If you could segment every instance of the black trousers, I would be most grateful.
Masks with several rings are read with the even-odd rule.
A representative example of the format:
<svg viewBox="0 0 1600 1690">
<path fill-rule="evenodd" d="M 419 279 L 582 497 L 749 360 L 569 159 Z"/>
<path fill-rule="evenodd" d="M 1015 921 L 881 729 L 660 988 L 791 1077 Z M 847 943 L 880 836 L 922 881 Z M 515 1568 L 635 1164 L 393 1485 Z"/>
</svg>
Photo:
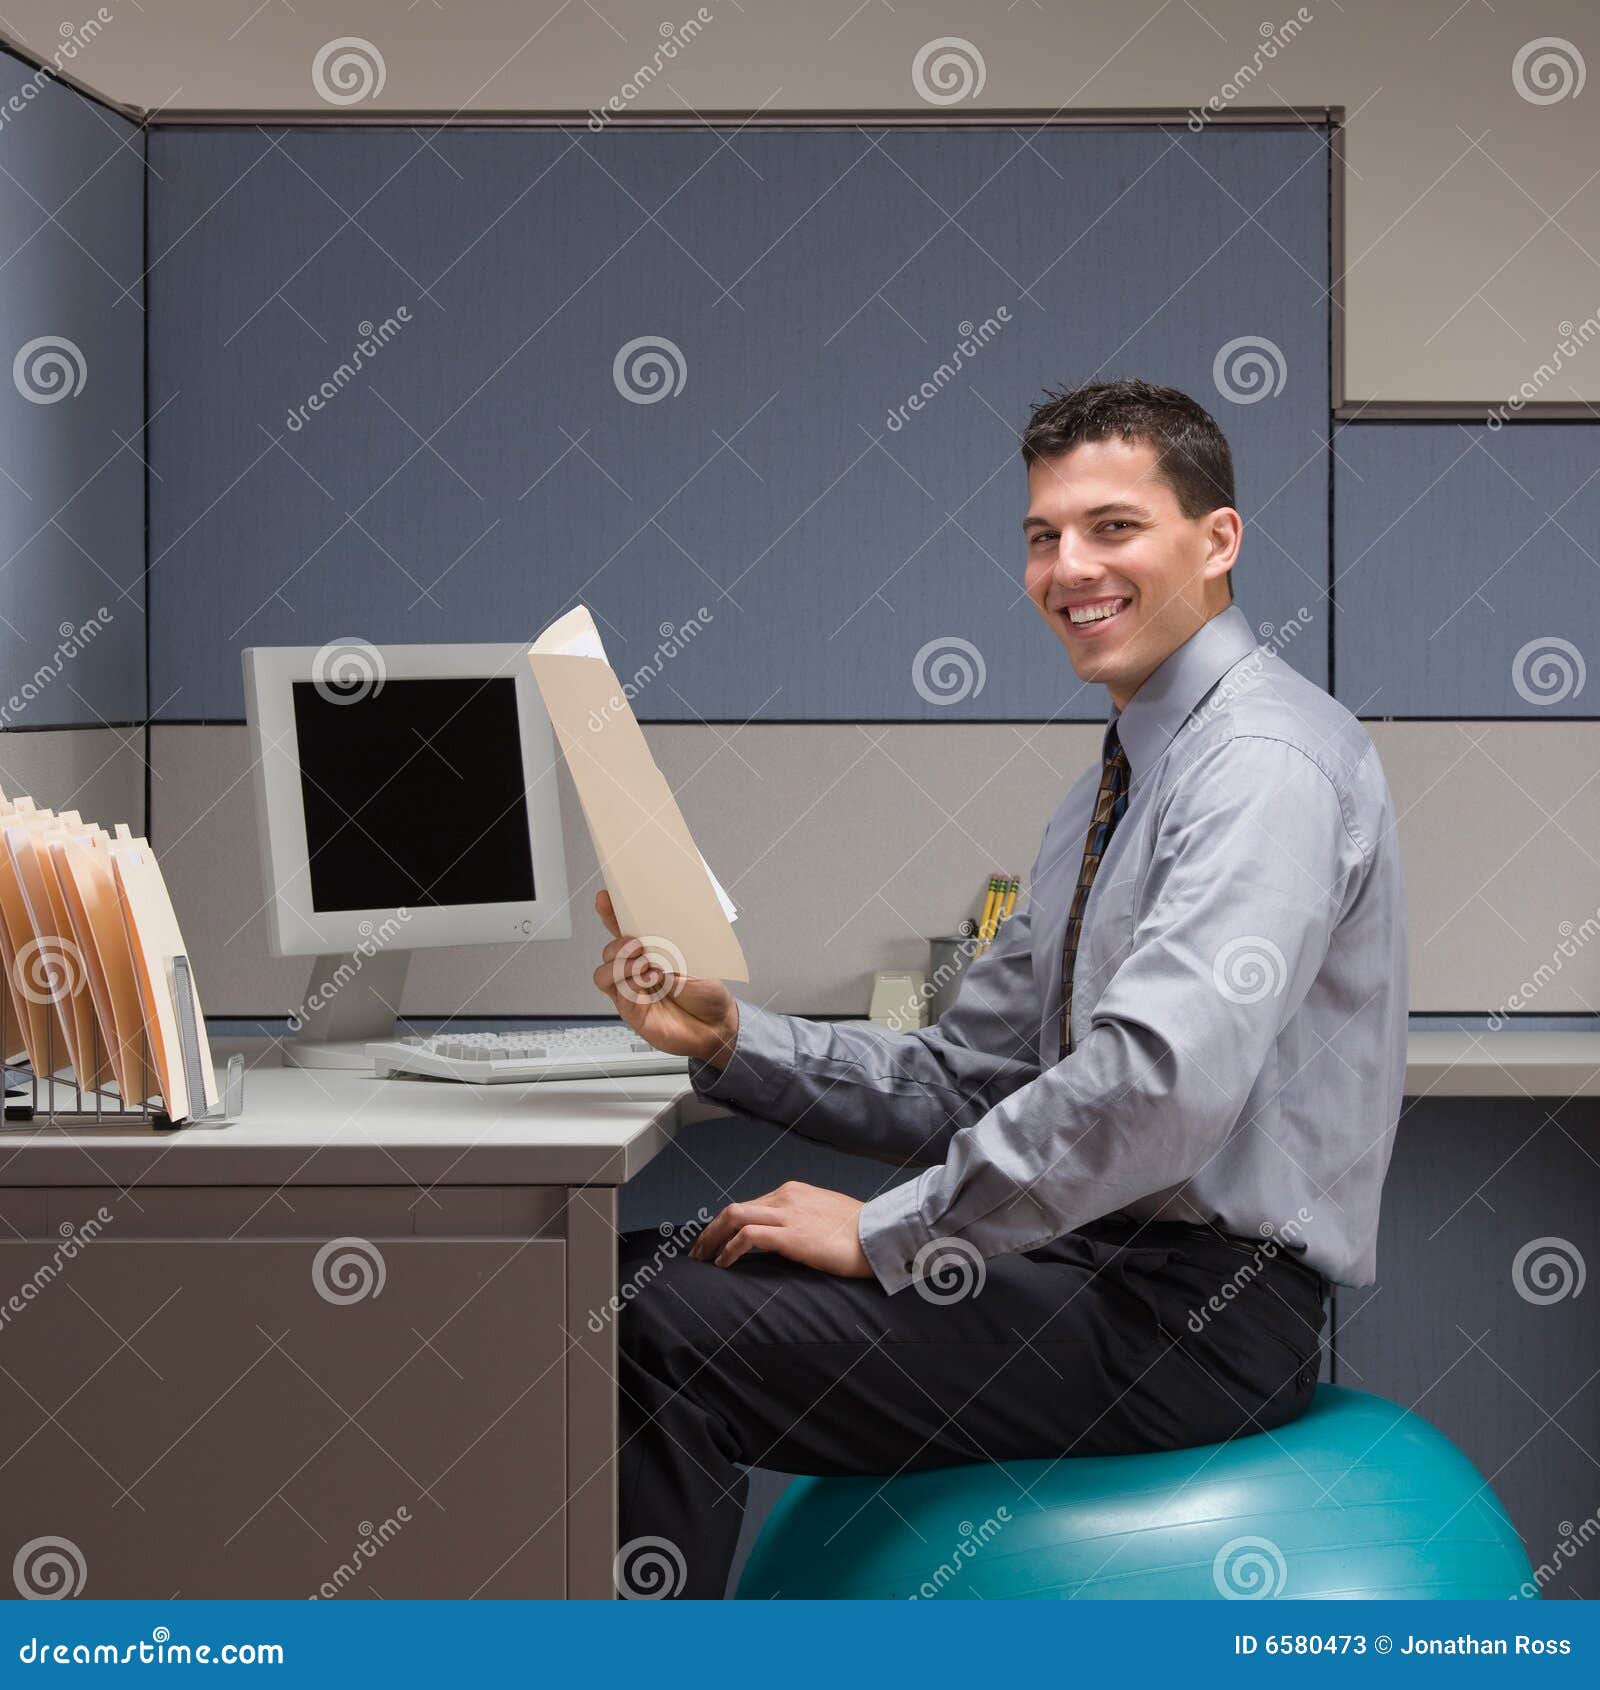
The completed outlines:
<svg viewBox="0 0 1600 1690">
<path fill-rule="evenodd" d="M 1196 1226 L 1106 1218 L 1025 1254 L 988 1259 L 977 1292 L 942 1302 L 912 1286 L 890 1298 L 874 1280 L 843 1280 L 755 1251 L 729 1269 L 662 1253 L 658 1231 L 623 1235 L 619 1281 L 633 1290 L 619 1318 L 619 1568 L 640 1539 L 660 1540 L 642 1551 L 673 1595 L 721 1598 L 738 1538 L 746 1490 L 742 1465 L 793 1474 L 876 1475 L 984 1461 L 1148 1451 L 1199 1445 L 1284 1425 L 1309 1406 L 1318 1371 L 1327 1282 L 1287 1252 Z"/>
</svg>

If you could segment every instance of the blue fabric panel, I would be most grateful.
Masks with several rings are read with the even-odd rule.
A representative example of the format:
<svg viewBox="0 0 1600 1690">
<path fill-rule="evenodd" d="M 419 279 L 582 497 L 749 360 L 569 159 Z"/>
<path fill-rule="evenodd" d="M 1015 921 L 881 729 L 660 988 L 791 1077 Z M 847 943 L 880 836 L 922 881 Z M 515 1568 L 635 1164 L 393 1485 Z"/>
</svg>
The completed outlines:
<svg viewBox="0 0 1600 1690">
<path fill-rule="evenodd" d="M 1336 439 L 1336 687 L 1340 700 L 1361 716 L 1472 717 L 1593 717 L 1600 713 L 1600 676 L 1587 674 L 1600 655 L 1600 426 L 1520 421 L 1499 428 L 1461 423 L 1354 423 L 1341 426 Z"/>
<path fill-rule="evenodd" d="M 25 728 L 143 720 L 145 631 L 143 606 L 144 500 L 143 136 L 132 123 L 0 53 L 0 727 Z"/>
<path fill-rule="evenodd" d="M 1328 164 L 1322 134 L 1306 129 L 860 130 L 724 131 L 161 130 L 152 137 L 153 692 L 164 720 L 241 716 L 240 647 L 359 636 L 379 643 L 527 637 L 580 598 L 598 615 L 620 674 L 644 673 L 634 707 L 644 719 L 1100 719 L 1106 708 L 1020 593 L 1025 485 L 1016 434 L 1044 385 L 1131 373 L 1181 386 L 1210 407 L 1233 441 L 1249 534 L 1235 589 L 1251 620 L 1277 627 L 1307 606 L 1312 625 L 1284 649 L 1288 660 L 1326 681 Z M 1240 337 L 1266 338 L 1282 355 L 1283 387 L 1271 398 L 1230 401 L 1214 385 L 1217 352 Z M 983 677 L 958 704 L 917 683 L 917 654 L 954 637 L 977 648 Z M 644 337 L 669 341 L 672 395 L 638 403 L 614 376 L 619 351 Z M 997 325 L 951 382 L 936 373 L 987 319 Z M 701 624 L 679 655 L 663 657 L 662 630 Z M 363 329 L 393 328 L 363 361 L 353 357 Z M 927 382 L 933 398 L 889 420 Z"/>
</svg>

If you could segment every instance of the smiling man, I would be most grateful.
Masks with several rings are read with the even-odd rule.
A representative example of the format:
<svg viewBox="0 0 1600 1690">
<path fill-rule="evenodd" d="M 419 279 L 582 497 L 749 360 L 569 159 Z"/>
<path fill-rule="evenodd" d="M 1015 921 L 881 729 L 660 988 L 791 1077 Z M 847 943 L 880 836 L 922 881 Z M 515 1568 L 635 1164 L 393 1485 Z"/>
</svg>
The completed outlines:
<svg viewBox="0 0 1600 1690">
<path fill-rule="evenodd" d="M 901 1033 L 781 1015 L 732 997 L 719 981 L 660 976 L 598 898 L 611 937 L 594 977 L 627 1022 L 658 1048 L 688 1055 L 695 1090 L 754 1118 L 914 1171 L 868 1201 L 794 1182 L 727 1207 L 682 1258 L 663 1262 L 658 1233 L 625 1236 L 620 1274 L 637 1292 L 621 1317 L 620 1541 L 664 1537 L 684 1560 L 683 1596 L 720 1596 L 737 1538 L 748 1465 L 792 1473 L 883 1474 L 962 1463 L 1176 1448 L 1279 1427 L 1305 1410 L 1315 1386 L 1328 1285 L 1372 1282 L 1381 1191 L 1403 1094 L 1408 993 L 1405 908 L 1391 797 L 1372 741 L 1352 714 L 1258 643 L 1230 588 L 1242 536 L 1228 444 L 1207 411 L 1176 390 L 1125 380 L 1049 395 L 1025 428 L 1027 593 L 1084 681 L 1105 685 L 1111 706 L 1098 761 L 1069 788 L 1046 827 L 1024 903 L 965 972 L 956 1004 L 930 1029 Z"/>
</svg>

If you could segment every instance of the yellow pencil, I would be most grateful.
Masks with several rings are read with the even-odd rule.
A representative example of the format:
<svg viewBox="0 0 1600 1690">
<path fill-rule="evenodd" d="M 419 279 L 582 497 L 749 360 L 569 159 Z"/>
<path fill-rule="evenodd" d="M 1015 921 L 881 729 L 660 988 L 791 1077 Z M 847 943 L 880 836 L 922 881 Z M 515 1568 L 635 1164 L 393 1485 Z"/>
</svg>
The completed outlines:
<svg viewBox="0 0 1600 1690">
<path fill-rule="evenodd" d="M 985 942 L 992 936 L 991 921 L 999 899 L 1000 881 L 998 876 L 992 874 L 989 878 L 984 906 L 978 927 L 978 938 Z"/>
<path fill-rule="evenodd" d="M 1014 877 L 1008 882 L 1004 903 L 999 919 L 1002 923 L 1009 918 L 1014 909 L 1020 887 L 1020 877 Z"/>
</svg>

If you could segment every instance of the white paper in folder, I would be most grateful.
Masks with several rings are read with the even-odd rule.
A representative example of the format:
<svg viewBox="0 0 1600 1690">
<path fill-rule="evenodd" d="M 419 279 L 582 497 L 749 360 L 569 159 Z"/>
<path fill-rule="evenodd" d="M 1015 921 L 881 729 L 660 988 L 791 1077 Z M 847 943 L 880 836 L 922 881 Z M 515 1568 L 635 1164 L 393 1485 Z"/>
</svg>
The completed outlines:
<svg viewBox="0 0 1600 1690">
<path fill-rule="evenodd" d="M 687 974 L 746 982 L 747 965 L 731 924 L 738 912 L 696 846 L 666 780 L 655 763 L 586 607 L 579 606 L 546 629 L 532 645 L 528 657 L 585 815 L 602 874 L 623 932 L 675 946 Z"/>
</svg>

